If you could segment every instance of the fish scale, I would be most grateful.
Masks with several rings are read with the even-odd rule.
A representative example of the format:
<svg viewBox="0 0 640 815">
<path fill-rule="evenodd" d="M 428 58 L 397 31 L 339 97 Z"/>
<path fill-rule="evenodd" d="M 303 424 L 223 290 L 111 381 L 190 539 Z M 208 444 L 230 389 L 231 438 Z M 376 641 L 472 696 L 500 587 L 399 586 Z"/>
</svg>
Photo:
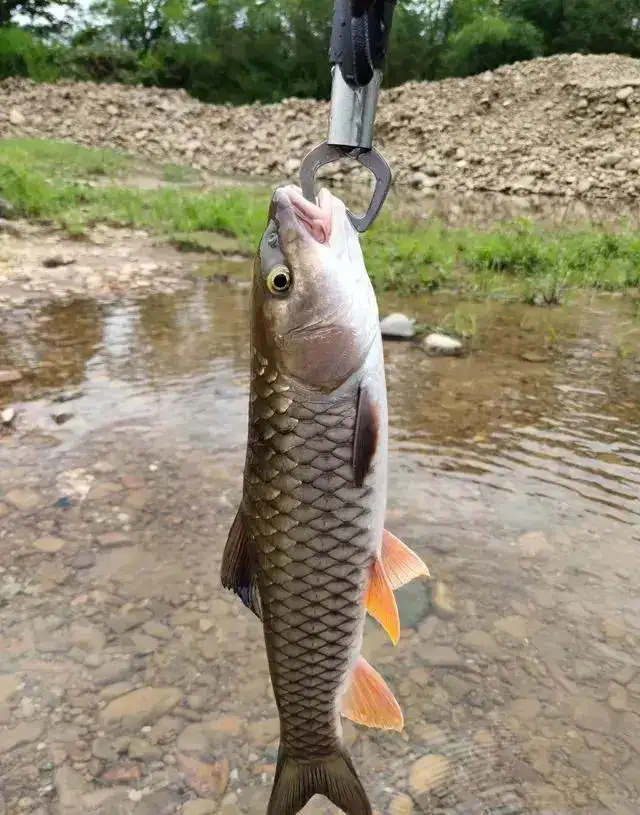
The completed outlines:
<svg viewBox="0 0 640 815">
<path fill-rule="evenodd" d="M 353 487 L 352 444 L 356 414 L 356 393 L 340 401 L 329 398 L 312 403 L 296 395 L 295 387 L 262 361 L 256 358 L 250 408 L 250 431 L 252 455 L 248 458 L 243 509 L 248 539 L 255 544 L 265 637 L 276 699 L 281 713 L 282 739 L 292 756 L 329 755 L 341 740 L 336 715 L 336 694 L 347 678 L 352 657 L 351 647 L 365 612 L 363 603 L 366 570 L 373 557 L 369 536 L 370 516 L 367 499 L 371 491 L 369 486 Z"/>
</svg>

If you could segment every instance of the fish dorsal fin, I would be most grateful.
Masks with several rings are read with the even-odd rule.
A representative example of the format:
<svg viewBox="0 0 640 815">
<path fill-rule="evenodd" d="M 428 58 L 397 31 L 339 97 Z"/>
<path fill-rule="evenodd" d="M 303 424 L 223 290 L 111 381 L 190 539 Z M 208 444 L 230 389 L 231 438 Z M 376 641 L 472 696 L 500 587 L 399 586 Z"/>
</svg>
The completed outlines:
<svg viewBox="0 0 640 815">
<path fill-rule="evenodd" d="M 402 731 L 404 724 L 402 711 L 392 692 L 382 677 L 363 657 L 359 656 L 353 671 L 349 686 L 342 699 L 341 712 L 343 716 L 358 724 L 379 729 Z"/>
<path fill-rule="evenodd" d="M 366 607 L 368 612 L 385 630 L 394 644 L 398 642 L 400 635 L 400 623 L 398 609 L 391 584 L 381 561 L 377 560 L 370 566 L 369 583 L 366 598 Z"/>
<path fill-rule="evenodd" d="M 388 581 L 394 591 L 420 576 L 430 577 L 429 569 L 419 556 L 394 535 L 385 529 L 383 532 L 381 558 Z"/>
<path fill-rule="evenodd" d="M 372 397 L 370 386 L 363 382 L 359 387 L 353 447 L 353 468 L 355 485 L 361 487 L 369 471 L 378 445 L 379 425 L 379 412 L 378 407 Z"/>
</svg>

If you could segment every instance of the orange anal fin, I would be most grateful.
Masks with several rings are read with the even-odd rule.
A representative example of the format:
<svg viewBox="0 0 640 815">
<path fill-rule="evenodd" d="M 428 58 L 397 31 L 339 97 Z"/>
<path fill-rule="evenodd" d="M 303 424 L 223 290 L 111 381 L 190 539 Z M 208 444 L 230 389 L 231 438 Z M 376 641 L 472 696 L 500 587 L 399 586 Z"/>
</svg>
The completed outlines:
<svg viewBox="0 0 640 815">
<path fill-rule="evenodd" d="M 352 675 L 350 684 L 342 699 L 341 711 L 342 715 L 354 722 L 361 725 L 381 729 L 402 731 L 404 724 L 403 714 L 399 704 L 383 678 L 363 657 L 359 656 Z"/>
<path fill-rule="evenodd" d="M 385 569 L 380 561 L 375 561 L 372 565 L 370 571 L 370 578 L 366 600 L 367 611 L 385 630 L 394 644 L 398 642 L 400 635 L 400 623 L 398 609 L 391 584 L 386 574 Z"/>
<path fill-rule="evenodd" d="M 392 589 L 395 590 L 405 585 L 419 576 L 430 577 L 428 568 L 421 558 L 395 536 L 385 529 L 383 533 L 381 559 L 387 577 Z"/>
</svg>

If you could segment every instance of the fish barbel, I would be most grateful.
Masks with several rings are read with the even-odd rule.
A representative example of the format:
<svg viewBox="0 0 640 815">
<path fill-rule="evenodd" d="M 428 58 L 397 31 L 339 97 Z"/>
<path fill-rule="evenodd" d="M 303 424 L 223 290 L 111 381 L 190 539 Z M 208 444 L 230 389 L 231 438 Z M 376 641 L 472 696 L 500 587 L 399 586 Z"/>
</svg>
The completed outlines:
<svg viewBox="0 0 640 815">
<path fill-rule="evenodd" d="M 401 730 L 404 716 L 384 680 L 360 655 L 367 611 L 383 626 L 395 644 L 401 631 L 393 590 L 428 571 L 421 559 L 384 528 L 387 468 L 387 404 L 382 342 L 375 295 L 365 268 L 357 234 L 348 219 L 344 203 L 323 188 L 316 204 L 306 200 L 295 185 L 276 188 L 254 266 L 251 315 L 251 377 L 248 438 L 242 499 L 227 540 L 221 571 L 222 585 L 235 591 L 262 621 L 270 674 L 281 725 L 279 755 L 267 815 L 296 815 L 314 794 L 322 794 L 349 815 L 371 815 L 371 805 L 342 742 L 341 715 L 365 726 Z"/>
</svg>

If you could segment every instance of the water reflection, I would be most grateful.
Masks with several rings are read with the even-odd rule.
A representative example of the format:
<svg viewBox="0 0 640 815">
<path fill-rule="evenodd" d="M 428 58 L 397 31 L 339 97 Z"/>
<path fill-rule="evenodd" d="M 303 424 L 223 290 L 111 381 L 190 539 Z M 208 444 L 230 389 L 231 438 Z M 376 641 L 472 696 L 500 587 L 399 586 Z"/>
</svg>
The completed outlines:
<svg viewBox="0 0 640 815">
<path fill-rule="evenodd" d="M 616 352 L 620 326 L 629 317 L 627 304 L 612 298 L 555 310 L 492 303 L 473 306 L 478 335 L 470 340 L 471 353 L 463 359 L 432 359 L 412 345 L 387 343 L 386 352 L 392 449 L 450 480 L 461 479 L 492 486 L 495 490 L 558 498 L 572 493 L 585 499 L 585 512 L 604 512 L 623 522 L 636 523 L 639 516 L 640 407 L 639 339 L 624 356 Z M 38 412 L 52 391 L 83 385 L 83 397 L 74 405 L 87 431 L 122 416 L 153 415 L 163 406 L 166 414 L 192 428 L 199 416 L 209 428 L 212 415 L 225 405 L 226 421 L 238 445 L 244 441 L 248 360 L 247 291 L 240 286 L 202 286 L 187 297 L 157 296 L 104 309 L 84 300 L 65 307 L 49 306 L 41 319 L 4 338 L 0 351 L 0 365 L 29 371 L 14 395 L 32 401 L 23 410 Z M 424 322 L 436 323 L 452 309 L 444 298 L 413 299 L 410 303 L 391 298 L 380 305 L 383 312 L 402 307 Z"/>
</svg>

